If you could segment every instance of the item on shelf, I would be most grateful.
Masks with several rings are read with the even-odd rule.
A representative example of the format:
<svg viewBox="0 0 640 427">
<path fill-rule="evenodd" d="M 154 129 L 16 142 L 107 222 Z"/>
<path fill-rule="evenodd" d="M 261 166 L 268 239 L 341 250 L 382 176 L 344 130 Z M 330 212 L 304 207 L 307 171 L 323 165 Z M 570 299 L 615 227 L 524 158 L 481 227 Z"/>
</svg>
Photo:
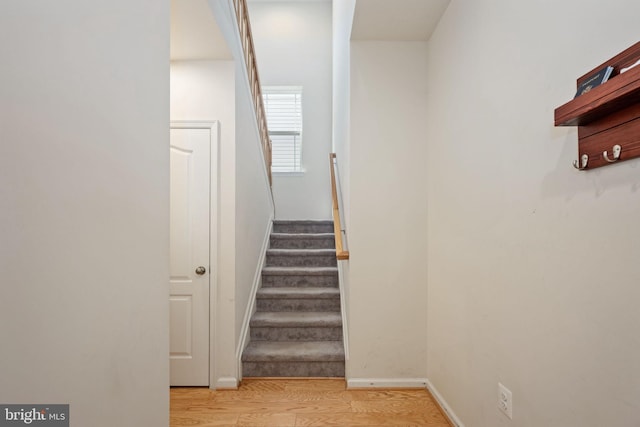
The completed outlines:
<svg viewBox="0 0 640 427">
<path fill-rule="evenodd" d="M 608 80 L 614 68 L 611 66 L 607 66 L 602 69 L 593 75 L 589 77 L 586 81 L 579 86 L 576 93 L 575 98 L 588 92 L 595 87 L 600 85 Z"/>
<path fill-rule="evenodd" d="M 640 60 L 638 60 L 638 61 L 631 65 L 625 68 L 623 68 L 620 70 L 620 74 L 621 74 L 639 65 L 640 65 Z"/>
</svg>

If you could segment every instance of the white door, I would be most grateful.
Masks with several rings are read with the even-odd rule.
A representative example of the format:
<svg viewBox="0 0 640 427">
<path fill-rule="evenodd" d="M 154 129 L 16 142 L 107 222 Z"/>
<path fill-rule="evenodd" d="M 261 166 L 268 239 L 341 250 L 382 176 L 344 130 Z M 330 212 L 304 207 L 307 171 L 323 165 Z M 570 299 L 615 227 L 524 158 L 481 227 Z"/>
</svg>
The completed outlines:
<svg viewBox="0 0 640 427">
<path fill-rule="evenodd" d="M 172 124 L 170 139 L 170 382 L 171 386 L 209 386 L 209 308 L 210 274 L 209 256 L 210 240 L 210 207 L 211 145 L 216 143 L 212 128 L 177 128 Z"/>
</svg>

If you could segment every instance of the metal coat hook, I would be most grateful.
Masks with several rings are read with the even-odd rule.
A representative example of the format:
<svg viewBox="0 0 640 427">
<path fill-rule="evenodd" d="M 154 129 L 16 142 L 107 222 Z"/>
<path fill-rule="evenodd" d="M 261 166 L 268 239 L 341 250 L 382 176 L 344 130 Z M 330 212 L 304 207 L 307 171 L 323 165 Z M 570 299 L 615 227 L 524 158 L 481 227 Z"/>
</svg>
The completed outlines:
<svg viewBox="0 0 640 427">
<path fill-rule="evenodd" d="M 606 151 L 603 152 L 603 156 L 606 161 L 610 163 L 613 163 L 619 160 L 621 152 L 621 146 L 619 145 L 614 145 L 613 148 L 613 159 L 609 159 L 608 152 Z"/>
<path fill-rule="evenodd" d="M 574 160 L 573 163 L 574 168 L 579 169 L 577 170 L 582 170 L 586 169 L 588 163 L 589 157 L 587 154 L 583 154 L 580 158 L 580 162 L 579 164 L 578 160 Z"/>
</svg>

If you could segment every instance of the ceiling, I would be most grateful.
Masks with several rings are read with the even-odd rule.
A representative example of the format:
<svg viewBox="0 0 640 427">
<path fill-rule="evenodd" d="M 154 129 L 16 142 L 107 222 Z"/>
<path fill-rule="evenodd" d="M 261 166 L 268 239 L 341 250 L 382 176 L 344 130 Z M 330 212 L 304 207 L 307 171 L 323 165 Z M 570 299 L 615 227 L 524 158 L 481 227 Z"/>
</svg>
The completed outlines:
<svg viewBox="0 0 640 427">
<path fill-rule="evenodd" d="M 207 0 L 171 0 L 170 60 L 208 60 L 232 59 L 232 55 L 216 22 Z"/>
<path fill-rule="evenodd" d="M 248 3 L 252 3 L 257 2 L 255 3 L 261 2 L 259 3 L 268 2 L 318 2 L 330 2 L 333 0 L 247 0 Z M 342 0 L 336 0 L 339 1 L 344 1 Z"/>
<path fill-rule="evenodd" d="M 355 10 L 351 40 L 384 40 L 397 41 L 428 40 L 451 0 L 357 0 Z"/>
<path fill-rule="evenodd" d="M 355 10 L 351 40 L 388 40 L 395 41 L 428 40 L 451 0 L 357 0 Z M 171 60 L 201 60 L 232 59 L 232 55 L 211 11 L 208 0 L 171 0 L 171 23 L 170 54 Z M 330 0 L 288 0 L 301 2 L 320 1 L 332 1 Z M 272 0 L 249 0 L 249 2 L 259 2 Z"/>
</svg>

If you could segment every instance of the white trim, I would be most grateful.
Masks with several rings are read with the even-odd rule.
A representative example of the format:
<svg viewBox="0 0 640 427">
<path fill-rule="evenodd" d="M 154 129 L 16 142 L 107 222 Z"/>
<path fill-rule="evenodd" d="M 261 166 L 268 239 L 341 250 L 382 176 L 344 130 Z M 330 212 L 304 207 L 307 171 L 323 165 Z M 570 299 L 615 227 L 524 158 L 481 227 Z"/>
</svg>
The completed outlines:
<svg viewBox="0 0 640 427">
<path fill-rule="evenodd" d="M 347 389 L 380 388 L 425 388 L 428 380 L 425 378 L 378 378 L 356 378 L 347 380 Z"/>
<path fill-rule="evenodd" d="M 281 172 L 283 171 L 276 172 L 272 172 L 272 176 L 281 177 L 301 177 L 305 176 L 306 170 L 303 168 L 302 170 L 293 172 Z"/>
<path fill-rule="evenodd" d="M 219 121 L 215 120 L 200 121 L 196 120 L 180 120 L 170 122 L 170 129 L 206 129 L 210 130 L 210 178 L 209 233 L 209 344 L 209 388 L 214 389 L 216 368 L 215 365 L 215 345 L 216 341 L 215 328 L 215 310 L 217 301 L 216 297 L 217 293 L 217 276 L 218 272 L 217 265 L 217 249 L 218 235 L 217 218 L 219 170 L 218 163 L 218 152 L 220 148 L 220 126 Z M 215 167 L 215 174 L 211 172 Z"/>
<path fill-rule="evenodd" d="M 170 128 L 175 129 L 182 129 L 186 128 L 191 129 L 210 129 L 217 128 L 215 133 L 217 136 L 217 129 L 219 125 L 219 120 L 172 120 L 170 123 Z"/>
<path fill-rule="evenodd" d="M 267 93 L 268 94 L 285 94 L 296 91 L 298 92 L 302 92 L 304 86 L 298 85 L 289 86 L 283 85 L 267 85 L 263 87 L 263 94 Z"/>
<path fill-rule="evenodd" d="M 345 355 L 345 362 L 349 362 L 349 343 L 348 322 L 347 309 L 346 292 L 344 288 L 344 273 L 343 269 L 345 265 L 343 261 L 338 261 L 338 278 L 340 295 L 341 309 L 342 324 L 343 338 L 343 343 Z"/>
<path fill-rule="evenodd" d="M 215 385 L 215 389 L 219 390 L 222 389 L 234 389 L 232 390 L 238 389 L 238 386 L 239 382 L 237 378 L 233 377 L 222 377 L 217 380 Z"/>
<path fill-rule="evenodd" d="M 266 259 L 266 252 L 269 247 L 271 234 L 273 225 L 273 216 L 271 216 L 269 220 L 269 226 L 267 227 L 266 234 L 264 238 L 260 256 L 254 276 L 252 287 L 249 298 L 249 303 L 246 309 L 241 329 L 241 333 L 237 349 L 236 348 L 237 371 L 237 378 L 242 379 L 242 353 L 248 344 L 250 336 L 249 332 L 250 328 L 250 321 L 252 316 L 255 311 L 256 297 L 257 292 L 261 285 L 262 272 Z"/>
<path fill-rule="evenodd" d="M 427 383 L 426 388 L 432 395 L 440 406 L 451 423 L 456 427 L 465 427 L 453 410 L 443 397 L 437 390 L 433 384 L 427 379 L 426 382 Z"/>
</svg>

